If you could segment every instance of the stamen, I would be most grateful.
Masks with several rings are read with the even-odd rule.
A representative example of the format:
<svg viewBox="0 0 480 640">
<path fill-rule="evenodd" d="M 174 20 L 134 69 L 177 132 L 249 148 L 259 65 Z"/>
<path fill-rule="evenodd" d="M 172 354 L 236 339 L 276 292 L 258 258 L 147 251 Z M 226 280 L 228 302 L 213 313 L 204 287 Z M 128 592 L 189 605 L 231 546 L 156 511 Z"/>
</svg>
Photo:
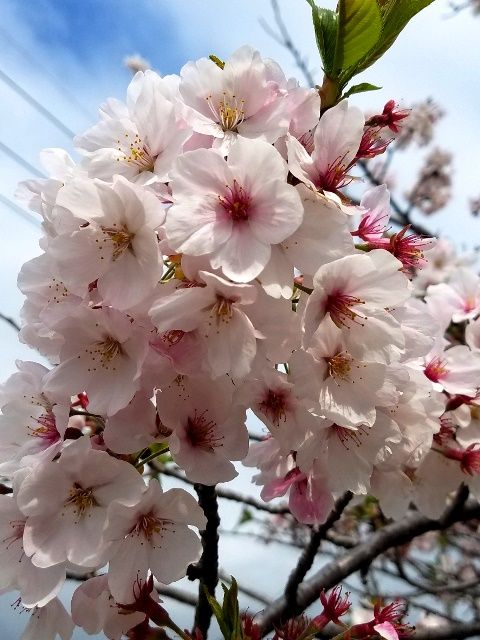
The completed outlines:
<svg viewBox="0 0 480 640">
<path fill-rule="evenodd" d="M 92 507 L 99 506 L 93 494 L 93 488 L 84 489 L 79 483 L 74 483 L 69 493 L 69 498 L 65 501 L 64 506 L 74 506 L 74 513 L 77 517 L 77 523 Z"/>
<path fill-rule="evenodd" d="M 187 420 L 186 429 L 186 435 L 188 442 L 195 448 L 199 448 L 207 452 L 213 453 L 216 447 L 223 447 L 223 436 L 215 433 L 216 422 L 206 419 L 207 409 L 199 415 L 195 409 L 193 417 L 189 416 Z"/>
<path fill-rule="evenodd" d="M 241 187 L 235 179 L 233 182 L 233 186 L 226 185 L 226 194 L 222 197 L 218 195 L 219 202 L 234 222 L 239 222 L 248 220 L 249 216 L 250 203 L 251 199 L 242 186 Z"/>
<path fill-rule="evenodd" d="M 365 316 L 362 316 L 351 308 L 354 305 L 365 304 L 365 302 L 357 297 L 348 295 L 340 292 L 333 292 L 327 297 L 326 308 L 326 312 L 329 313 L 332 320 L 338 328 L 350 328 L 350 323 L 354 322 L 364 327 L 364 323 L 356 318 L 366 319 Z"/>
<path fill-rule="evenodd" d="M 153 172 L 156 159 L 145 142 L 136 134 L 133 141 L 127 146 L 128 141 L 127 139 L 123 145 L 119 138 L 117 141 L 118 149 L 123 155 L 123 157 L 116 158 L 118 162 L 123 161 L 137 166 L 139 172 L 148 171 Z M 124 136 L 128 139 L 128 133 Z"/>
<path fill-rule="evenodd" d="M 135 235 L 131 233 L 124 227 L 120 229 L 115 226 L 112 227 L 106 227 L 102 226 L 101 228 L 107 239 L 111 241 L 114 245 L 113 256 L 114 261 L 120 257 L 127 249 L 133 253 L 132 241 Z M 102 246 L 97 239 L 96 241 L 99 246 L 99 250 L 101 250 Z"/>
<path fill-rule="evenodd" d="M 286 420 L 286 415 L 288 408 L 287 393 L 282 390 L 278 390 L 268 389 L 266 395 L 259 405 L 261 411 L 271 420 L 274 425 L 278 427 L 281 419 L 284 423 Z"/>
<path fill-rule="evenodd" d="M 222 98 L 216 105 L 212 96 L 212 95 L 207 96 L 206 99 L 208 106 L 217 124 L 221 125 L 224 131 L 237 131 L 237 126 L 245 120 L 245 100 L 239 99 L 234 95 L 228 96 L 226 92 L 223 91 Z"/>
</svg>

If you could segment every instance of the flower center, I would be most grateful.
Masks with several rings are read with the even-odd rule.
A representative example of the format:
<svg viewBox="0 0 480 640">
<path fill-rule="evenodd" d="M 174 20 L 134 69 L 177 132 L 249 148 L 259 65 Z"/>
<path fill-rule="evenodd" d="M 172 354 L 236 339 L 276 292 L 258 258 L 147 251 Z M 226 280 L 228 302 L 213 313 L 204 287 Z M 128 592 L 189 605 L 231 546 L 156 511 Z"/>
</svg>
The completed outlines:
<svg viewBox="0 0 480 640">
<path fill-rule="evenodd" d="M 361 427 L 357 430 L 350 429 L 334 424 L 332 427 L 336 436 L 340 441 L 346 450 L 350 450 L 350 447 L 352 444 L 357 447 L 361 447 L 362 442 L 361 438 L 363 430 L 364 435 L 366 433 Z"/>
<path fill-rule="evenodd" d="M 248 220 L 250 207 L 250 197 L 242 186 L 241 187 L 235 179 L 233 182 L 233 186 L 226 185 L 226 192 L 223 197 L 219 196 L 218 197 L 220 203 L 231 219 L 235 222 L 239 222 Z"/>
<path fill-rule="evenodd" d="M 351 308 L 355 305 L 364 304 L 362 300 L 357 297 L 338 292 L 332 292 L 327 298 L 325 310 L 329 313 L 332 320 L 338 328 L 350 328 L 350 323 L 354 322 L 364 327 L 364 323 L 356 319 L 359 318 L 366 319 Z"/>
<path fill-rule="evenodd" d="M 448 373 L 446 366 L 446 362 L 438 356 L 431 360 L 424 369 L 424 373 L 428 379 L 429 379 L 433 382 L 437 382 Z"/>
<path fill-rule="evenodd" d="M 217 435 L 215 431 L 216 423 L 206 418 L 207 409 L 199 415 L 195 409 L 193 417 L 189 416 L 187 420 L 186 431 L 186 437 L 191 446 L 195 448 L 199 448 L 204 451 L 213 453 L 215 448 L 223 446 L 223 436 Z"/>
<path fill-rule="evenodd" d="M 82 518 L 91 508 L 98 505 L 98 504 L 93 494 L 93 488 L 89 488 L 85 489 L 79 484 L 75 482 L 69 492 L 69 498 L 65 501 L 64 506 L 74 506 L 74 513 L 78 519 Z"/>
<path fill-rule="evenodd" d="M 351 369 L 353 360 L 350 355 L 344 352 L 341 352 L 327 359 L 329 375 L 336 380 L 349 380 L 349 376 Z"/>
<path fill-rule="evenodd" d="M 125 251 L 129 250 L 133 253 L 132 241 L 135 235 L 131 233 L 124 227 L 122 228 L 117 228 L 115 224 L 113 227 L 106 227 L 102 226 L 101 228 L 107 239 L 113 243 L 113 255 L 112 257 L 115 262 Z"/>
<path fill-rule="evenodd" d="M 148 171 L 153 172 L 156 158 L 151 152 L 147 144 L 136 134 L 132 142 L 129 142 L 129 135 L 127 132 L 125 135 L 126 140 L 123 146 L 119 138 L 117 141 L 118 149 L 123 155 L 123 157 L 118 157 L 117 162 L 123 161 L 136 166 L 139 172 Z"/>
<path fill-rule="evenodd" d="M 142 536 L 150 542 L 155 534 L 160 534 L 166 528 L 165 524 L 171 524 L 170 521 L 166 521 L 157 517 L 153 510 L 145 514 L 140 515 L 135 525 L 130 532 L 131 535 Z"/>
<path fill-rule="evenodd" d="M 226 92 L 223 92 L 221 99 L 216 102 L 211 95 L 207 96 L 206 99 L 208 106 L 217 123 L 220 124 L 224 131 L 236 131 L 238 125 L 242 123 L 245 118 L 245 100 L 239 99 L 234 95 L 229 96 Z"/>
<path fill-rule="evenodd" d="M 286 421 L 286 413 L 288 409 L 286 393 L 281 390 L 277 391 L 269 388 L 265 397 L 259 405 L 261 411 L 272 421 L 274 425 L 278 427 L 280 420 Z"/>
<path fill-rule="evenodd" d="M 93 364 L 100 364 L 101 367 L 107 370 L 111 368 L 115 372 L 116 367 L 112 366 L 118 355 L 123 355 L 123 351 L 120 343 L 111 336 L 107 336 L 103 341 L 98 341 L 86 349 L 86 352 L 93 362 Z M 96 367 L 93 366 L 87 370 L 91 372 L 96 372 Z"/>
<path fill-rule="evenodd" d="M 25 526 L 26 520 L 13 520 L 8 523 L 11 529 L 10 535 L 8 535 L 0 541 L 6 545 L 7 549 L 12 545 L 18 540 L 22 540 Z"/>
<path fill-rule="evenodd" d="M 51 443 L 58 441 L 60 439 L 60 435 L 56 428 L 55 416 L 51 413 L 47 413 L 35 418 L 32 415 L 32 420 L 38 425 L 34 428 L 28 426 L 29 435 L 34 437 L 41 438 Z"/>
</svg>

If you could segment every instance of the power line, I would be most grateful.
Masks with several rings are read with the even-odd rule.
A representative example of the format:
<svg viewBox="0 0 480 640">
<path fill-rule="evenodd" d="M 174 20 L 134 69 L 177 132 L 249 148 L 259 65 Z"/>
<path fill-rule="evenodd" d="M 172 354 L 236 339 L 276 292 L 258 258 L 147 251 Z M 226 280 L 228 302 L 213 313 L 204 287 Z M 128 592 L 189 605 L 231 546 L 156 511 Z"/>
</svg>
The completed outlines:
<svg viewBox="0 0 480 640">
<path fill-rule="evenodd" d="M 1 36 L 29 62 L 33 66 L 40 70 L 45 75 L 49 77 L 51 83 L 59 89 L 64 97 L 74 106 L 90 121 L 91 121 L 94 116 L 76 97 L 67 87 L 63 85 L 59 78 L 54 74 L 44 65 L 43 65 L 4 28 L 0 26 L 0 32 Z"/>
<path fill-rule="evenodd" d="M 47 178 L 47 176 L 40 171 L 12 149 L 2 142 L 0 140 L 0 150 L 4 152 L 8 156 L 14 160 L 15 162 L 34 175 L 40 178 Z"/>
<path fill-rule="evenodd" d="M 4 71 L 0 70 L 0 79 L 12 89 L 28 103 L 32 106 L 47 119 L 58 129 L 70 138 L 74 137 L 75 133 L 67 126 L 26 91 L 16 82 L 11 78 Z"/>
<path fill-rule="evenodd" d="M 27 211 L 19 206 L 14 202 L 2 194 L 0 194 L 0 201 L 6 206 L 12 210 L 15 214 L 20 215 L 23 219 L 32 224 L 38 228 L 42 227 L 40 221 Z"/>
</svg>

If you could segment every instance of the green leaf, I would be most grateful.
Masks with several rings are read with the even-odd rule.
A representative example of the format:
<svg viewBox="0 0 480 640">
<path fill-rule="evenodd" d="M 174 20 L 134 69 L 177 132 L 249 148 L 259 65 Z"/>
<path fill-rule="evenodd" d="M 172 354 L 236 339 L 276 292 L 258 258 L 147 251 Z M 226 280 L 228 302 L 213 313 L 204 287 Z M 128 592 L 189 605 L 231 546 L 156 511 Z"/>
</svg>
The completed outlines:
<svg viewBox="0 0 480 640">
<path fill-rule="evenodd" d="M 361 60 L 375 47 L 381 35 L 382 29 L 382 19 L 380 9 L 377 0 L 340 0 L 337 7 L 338 17 L 338 28 L 335 64 L 336 69 L 347 71 Z"/>
<path fill-rule="evenodd" d="M 368 83 L 361 83 L 356 85 L 352 86 L 342 95 L 341 99 L 345 99 L 354 94 L 381 89 L 383 87 L 376 86 L 372 84 Z"/>
<path fill-rule="evenodd" d="M 252 511 L 246 507 L 244 507 L 241 514 L 238 524 L 238 526 L 239 526 L 248 522 L 252 520 L 253 518 Z"/>
<path fill-rule="evenodd" d="M 335 52 L 337 40 L 338 20 L 338 16 L 334 11 L 318 7 L 313 0 L 306 0 L 312 9 L 312 18 L 315 32 L 317 47 L 322 59 L 322 64 L 324 71 L 327 75 L 332 75 L 334 71 Z"/>
<path fill-rule="evenodd" d="M 229 628 L 225 623 L 222 608 L 215 598 L 209 594 L 208 590 L 204 586 L 204 591 L 213 613 L 218 623 L 221 632 L 225 640 L 230 640 Z"/>
<path fill-rule="evenodd" d="M 209 594 L 205 586 L 204 591 L 210 605 L 219 625 L 222 635 L 225 640 L 241 640 L 242 634 L 240 614 L 238 600 L 238 588 L 236 580 L 232 575 L 230 588 L 222 583 L 221 585 L 224 594 L 222 607 L 214 597 Z"/>
<path fill-rule="evenodd" d="M 357 68 L 356 73 L 362 71 L 370 66 L 384 54 L 392 45 L 398 36 L 412 18 L 423 9 L 430 5 L 435 0 L 378 0 L 380 7 L 382 22 L 382 28 L 381 35 L 376 45 L 360 63 Z"/>
</svg>

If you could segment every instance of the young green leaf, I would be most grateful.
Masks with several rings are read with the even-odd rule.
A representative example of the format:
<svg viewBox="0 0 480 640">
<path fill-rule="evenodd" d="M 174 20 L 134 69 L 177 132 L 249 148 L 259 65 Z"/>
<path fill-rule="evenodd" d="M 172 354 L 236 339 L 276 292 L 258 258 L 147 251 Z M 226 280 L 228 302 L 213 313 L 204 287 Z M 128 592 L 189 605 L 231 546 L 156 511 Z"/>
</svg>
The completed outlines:
<svg viewBox="0 0 480 640">
<path fill-rule="evenodd" d="M 335 67 L 346 71 L 357 64 L 361 60 L 374 48 L 380 37 L 382 29 L 381 12 L 376 0 L 340 0 L 337 7 L 338 17 L 338 28 Z"/>
<path fill-rule="evenodd" d="M 338 16 L 334 11 L 317 7 L 313 0 L 307 0 L 312 9 L 312 18 L 315 32 L 317 47 L 321 56 L 324 72 L 330 76 L 334 74 L 335 51 L 337 40 Z"/>
<path fill-rule="evenodd" d="M 381 87 L 368 83 L 361 83 L 356 85 L 352 86 L 343 94 L 341 99 L 345 99 L 354 94 L 381 89 Z"/>
<path fill-rule="evenodd" d="M 357 66 L 356 73 L 364 70 L 370 66 L 384 54 L 392 45 L 400 33 L 412 18 L 423 9 L 430 5 L 435 0 L 378 0 L 380 8 L 382 20 L 382 27 L 381 36 L 376 45 Z"/>
</svg>

